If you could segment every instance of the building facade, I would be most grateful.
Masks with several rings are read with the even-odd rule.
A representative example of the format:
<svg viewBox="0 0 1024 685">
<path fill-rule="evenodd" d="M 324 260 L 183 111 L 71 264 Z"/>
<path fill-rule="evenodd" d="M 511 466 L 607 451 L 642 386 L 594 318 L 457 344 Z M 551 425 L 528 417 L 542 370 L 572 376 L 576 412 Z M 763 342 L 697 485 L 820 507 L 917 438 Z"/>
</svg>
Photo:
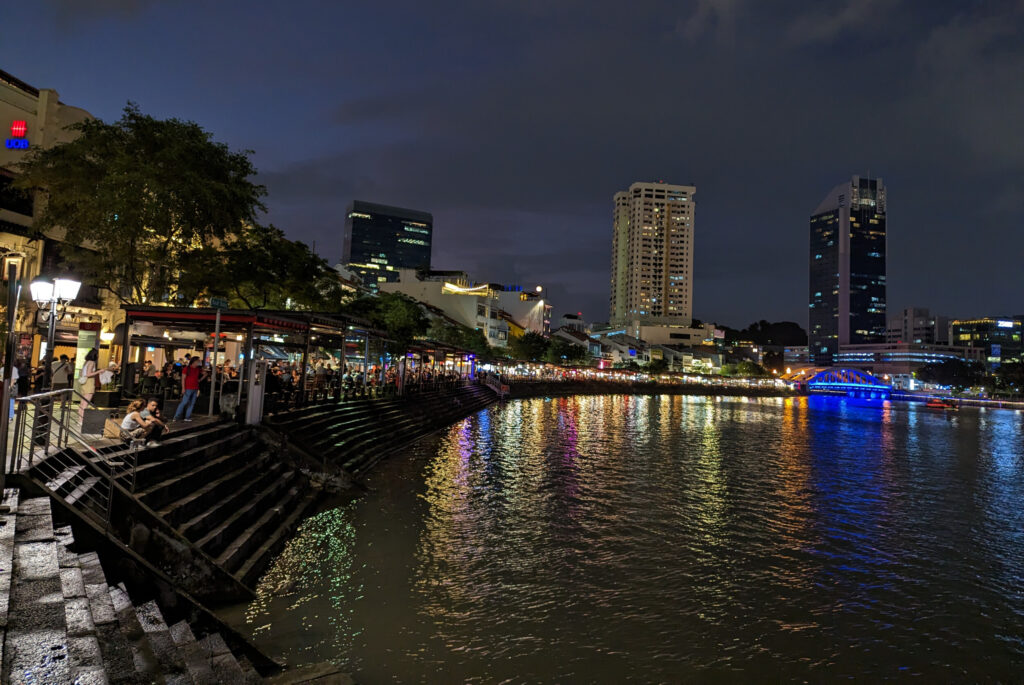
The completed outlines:
<svg viewBox="0 0 1024 685">
<path fill-rule="evenodd" d="M 360 276 L 369 287 L 376 290 L 378 283 L 397 281 L 399 269 L 430 269 L 431 259 L 433 218 L 430 213 L 355 200 L 350 206 L 346 215 L 341 263 L 350 271 Z"/>
<path fill-rule="evenodd" d="M 955 320 L 950 323 L 950 341 L 953 346 L 977 351 L 982 359 L 992 368 L 1008 361 L 1024 361 L 1024 346 L 1022 346 L 1022 318 L 1018 317 L 994 318 L 989 317 L 977 319 L 965 319 Z"/>
<path fill-rule="evenodd" d="M 638 182 L 614 195 L 610 313 L 610 326 L 669 325 L 689 326 L 692 319 L 692 290 L 695 194 L 696 186 Z"/>
<path fill-rule="evenodd" d="M 100 363 L 107 363 L 114 329 L 123 318 L 117 299 L 88 282 L 82 284 L 77 298 L 68 306 L 66 316 L 57 323 L 54 350 L 45 350 L 47 321 L 29 300 L 27 284 L 40 275 L 50 277 L 63 274 L 62 232 L 55 230 L 42 235 L 32 227 L 43 207 L 36 195 L 13 188 L 22 161 L 33 149 L 45 149 L 73 140 L 78 134 L 66 127 L 93 118 L 86 110 L 62 103 L 56 90 L 36 88 L 5 72 L 0 71 L 0 128 L 5 143 L 0 149 L 0 256 L 5 262 L 13 260 L 20 264 L 20 273 L 24 289 L 16 323 L 18 359 L 37 364 L 44 355 L 67 354 L 81 364 L 87 349 L 100 348 Z"/>
<path fill-rule="evenodd" d="M 418 301 L 436 308 L 453 320 L 469 328 L 482 330 L 492 346 L 505 347 L 509 338 L 529 330 L 547 336 L 550 332 L 552 305 L 545 300 L 543 288 L 528 289 L 523 286 L 473 282 L 464 271 L 426 271 L 411 269 L 398 270 L 397 280 L 380 282 L 380 291 L 402 293 Z"/>
<path fill-rule="evenodd" d="M 881 180 L 853 176 L 851 180 L 834 187 L 810 217 L 809 293 L 809 321 L 808 332 L 810 352 L 815 365 L 830 366 L 840 347 L 845 345 L 882 343 L 886 341 L 887 325 L 886 298 L 886 190 Z"/>
<path fill-rule="evenodd" d="M 902 343 L 934 345 L 947 345 L 949 341 L 949 317 L 932 315 L 927 308 L 921 308 L 911 307 L 889 317 L 886 336 L 886 343 Z"/>
</svg>

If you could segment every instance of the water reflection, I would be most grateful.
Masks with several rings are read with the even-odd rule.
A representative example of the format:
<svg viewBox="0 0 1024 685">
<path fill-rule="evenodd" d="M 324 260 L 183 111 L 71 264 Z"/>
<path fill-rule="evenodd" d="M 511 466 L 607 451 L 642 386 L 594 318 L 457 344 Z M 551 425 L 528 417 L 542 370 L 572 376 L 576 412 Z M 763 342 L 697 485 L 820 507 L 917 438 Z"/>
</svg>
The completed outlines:
<svg viewBox="0 0 1024 685">
<path fill-rule="evenodd" d="M 262 584 L 248 617 L 259 643 L 284 658 L 338 659 L 366 682 L 630 682 L 697 680 L 883 679 L 917 674 L 936 680 L 1017 679 L 1024 665 L 1021 532 L 1024 528 L 1024 434 L 1018 413 L 964 410 L 956 416 L 883 401 L 850 402 L 828 398 L 745 399 L 624 396 L 518 401 L 486 410 L 385 464 L 370 478 L 371 493 L 348 507 L 309 523 Z"/>
</svg>

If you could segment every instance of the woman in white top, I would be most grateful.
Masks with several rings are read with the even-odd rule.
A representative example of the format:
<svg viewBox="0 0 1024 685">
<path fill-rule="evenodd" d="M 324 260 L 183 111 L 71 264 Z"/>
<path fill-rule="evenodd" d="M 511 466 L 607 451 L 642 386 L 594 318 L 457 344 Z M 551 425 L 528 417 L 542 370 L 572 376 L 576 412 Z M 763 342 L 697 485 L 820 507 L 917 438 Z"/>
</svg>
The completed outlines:
<svg viewBox="0 0 1024 685">
<path fill-rule="evenodd" d="M 87 405 L 91 404 L 91 400 L 94 395 L 96 388 L 96 377 L 103 372 L 97 369 L 97 364 L 98 352 L 94 347 L 85 355 L 85 362 L 78 376 L 78 392 L 82 395 L 83 399 L 79 408 L 79 413 L 80 425 L 84 420 L 84 416 Z"/>
</svg>

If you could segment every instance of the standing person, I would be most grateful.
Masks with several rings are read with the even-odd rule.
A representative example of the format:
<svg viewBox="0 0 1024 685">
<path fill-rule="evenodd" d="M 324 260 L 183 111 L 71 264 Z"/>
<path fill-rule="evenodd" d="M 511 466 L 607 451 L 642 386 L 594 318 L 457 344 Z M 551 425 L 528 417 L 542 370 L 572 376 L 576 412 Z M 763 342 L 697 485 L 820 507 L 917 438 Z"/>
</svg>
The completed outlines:
<svg viewBox="0 0 1024 685">
<path fill-rule="evenodd" d="M 18 370 L 17 385 L 17 393 L 20 398 L 29 395 L 30 391 L 31 370 L 27 360 L 22 359 L 15 365 Z"/>
<path fill-rule="evenodd" d="M 83 398 L 80 403 L 79 412 L 80 423 L 84 420 L 85 408 L 90 404 L 96 390 L 96 386 L 97 382 L 96 378 L 102 371 L 97 368 L 98 351 L 94 348 L 89 350 L 85 357 L 85 362 L 78 376 L 79 391 Z"/>
<path fill-rule="evenodd" d="M 184 417 L 184 421 L 190 422 L 193 409 L 197 399 L 200 382 L 206 378 L 208 372 L 200 367 L 200 359 L 197 355 L 189 359 L 188 365 L 182 372 L 182 398 L 175 413 L 174 420 L 177 421 Z"/>
<path fill-rule="evenodd" d="M 61 354 L 59 360 L 55 360 L 51 363 L 52 373 L 52 389 L 56 390 L 71 388 L 72 369 L 69 358 L 66 354 Z"/>
<path fill-rule="evenodd" d="M 15 406 L 15 397 L 17 390 L 17 382 L 19 381 L 20 375 L 17 366 L 12 366 L 12 380 L 14 381 L 11 386 L 9 409 L 9 414 L 8 419 L 10 420 L 14 418 Z M 4 360 L 0 358 L 0 382 L 3 382 L 4 372 Z"/>
</svg>

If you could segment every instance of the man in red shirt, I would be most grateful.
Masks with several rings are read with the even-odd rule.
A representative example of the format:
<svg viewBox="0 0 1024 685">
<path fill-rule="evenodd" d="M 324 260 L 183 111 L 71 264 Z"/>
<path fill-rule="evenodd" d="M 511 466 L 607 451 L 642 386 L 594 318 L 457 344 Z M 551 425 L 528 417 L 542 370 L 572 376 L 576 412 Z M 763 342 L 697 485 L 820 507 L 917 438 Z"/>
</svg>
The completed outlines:
<svg viewBox="0 0 1024 685">
<path fill-rule="evenodd" d="M 180 420 L 184 414 L 184 421 L 191 422 L 192 411 L 197 399 L 200 382 L 208 376 L 207 371 L 200 368 L 200 359 L 197 355 L 189 359 L 188 366 L 182 371 L 182 398 L 175 413 L 174 420 Z"/>
</svg>

